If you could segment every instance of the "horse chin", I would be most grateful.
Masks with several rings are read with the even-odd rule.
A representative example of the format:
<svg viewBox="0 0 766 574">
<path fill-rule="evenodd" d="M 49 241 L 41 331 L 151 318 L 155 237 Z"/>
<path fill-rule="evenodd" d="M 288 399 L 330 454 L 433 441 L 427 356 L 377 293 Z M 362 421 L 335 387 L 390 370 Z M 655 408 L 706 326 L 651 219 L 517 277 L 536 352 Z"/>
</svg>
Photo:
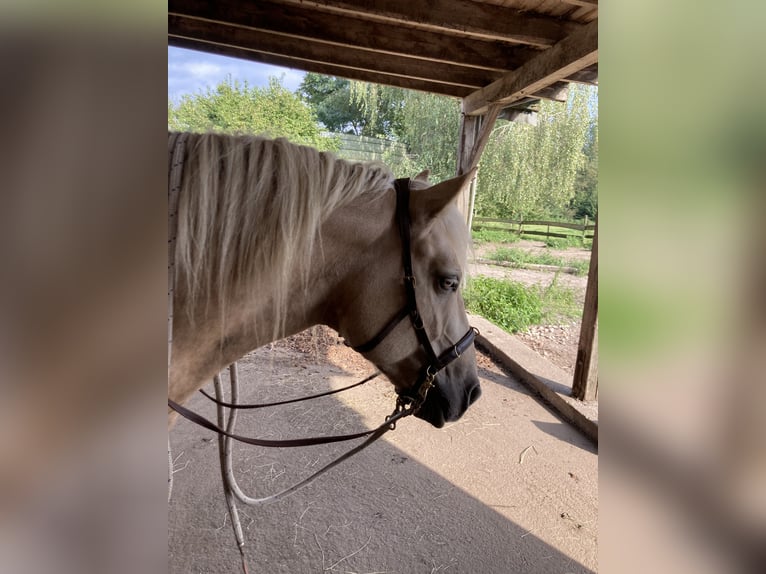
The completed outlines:
<svg viewBox="0 0 766 574">
<path fill-rule="evenodd" d="M 452 400 L 447 396 L 439 382 L 430 390 L 422 406 L 415 414 L 416 417 L 428 422 L 437 428 L 442 428 L 446 422 L 454 422 L 460 419 L 466 411 L 469 406 L 478 399 L 481 394 L 481 390 L 477 380 L 466 386 L 467 392 L 461 394 L 461 400 Z"/>
</svg>

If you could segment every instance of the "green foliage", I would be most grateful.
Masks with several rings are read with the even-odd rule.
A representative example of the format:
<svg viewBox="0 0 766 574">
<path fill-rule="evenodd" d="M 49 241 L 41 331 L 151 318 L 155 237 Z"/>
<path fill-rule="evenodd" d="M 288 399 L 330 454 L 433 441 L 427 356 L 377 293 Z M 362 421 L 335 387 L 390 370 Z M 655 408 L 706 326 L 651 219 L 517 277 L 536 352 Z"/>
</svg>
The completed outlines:
<svg viewBox="0 0 766 574">
<path fill-rule="evenodd" d="M 584 150 L 585 162 L 583 166 L 578 172 L 576 182 L 576 191 L 570 207 L 574 217 L 579 218 L 587 217 L 591 220 L 596 218 L 598 211 L 598 121 L 596 117 L 588 133 Z"/>
<path fill-rule="evenodd" d="M 426 169 L 431 170 L 431 180 L 437 182 L 454 176 L 456 172 L 456 155 L 460 116 L 459 101 L 453 98 L 381 85 L 358 82 L 315 74 L 307 74 L 299 89 L 300 96 L 312 106 L 320 122 L 330 130 L 358 136 L 372 137 L 405 144 L 406 156 L 399 154 L 398 150 L 386 148 L 383 161 L 390 164 L 398 175 L 409 176 Z"/>
<path fill-rule="evenodd" d="M 431 170 L 431 181 L 438 182 L 456 176 L 456 156 L 459 132 L 460 114 L 460 105 L 458 100 L 449 97 L 414 91 L 406 91 L 401 118 L 401 127 L 397 135 L 406 146 L 416 167 L 413 173 L 427 169 Z"/>
<path fill-rule="evenodd" d="M 545 101 L 541 101 L 537 127 L 510 122 L 498 122 L 483 155 L 477 187 L 476 207 L 478 215 L 518 219 L 523 219 L 567 216 L 577 191 L 577 178 L 586 163 L 586 138 L 593 118 L 589 111 L 595 92 L 586 87 L 571 84 L 567 104 Z"/>
<path fill-rule="evenodd" d="M 583 247 L 583 241 L 581 236 L 575 235 L 571 235 L 566 238 L 552 237 L 547 237 L 543 239 L 544 242 L 547 247 L 555 249 L 565 249 L 571 247 Z"/>
<path fill-rule="evenodd" d="M 381 137 L 385 139 L 395 139 L 402 127 L 402 113 L 406 91 L 400 88 L 355 81 L 349 83 L 350 101 L 360 109 L 364 120 L 364 128 L 361 134 L 372 137 Z"/>
<path fill-rule="evenodd" d="M 506 330 L 513 333 L 526 329 L 529 325 L 538 324 L 543 321 L 543 302 L 538 290 L 527 287 L 520 283 L 480 276 L 470 279 L 463 293 L 467 309 L 486 318 Z"/>
<path fill-rule="evenodd" d="M 229 133 L 243 133 L 262 134 L 271 137 L 286 137 L 295 143 L 308 145 L 327 150 L 336 150 L 339 144 L 332 138 L 322 137 L 312 109 L 297 96 L 284 87 L 278 79 L 270 78 L 268 88 L 250 87 L 247 83 L 234 80 L 229 77 L 214 88 L 189 96 L 184 96 L 178 104 L 168 103 L 168 128 L 173 130 L 197 132 L 215 131 Z"/>
<path fill-rule="evenodd" d="M 558 285 L 558 278 L 559 274 L 557 273 L 549 285 L 542 290 L 541 297 L 543 301 L 545 322 L 549 324 L 555 324 L 560 323 L 569 319 L 581 318 L 582 314 L 582 306 L 577 302 L 575 291 Z"/>
<path fill-rule="evenodd" d="M 528 286 L 516 282 L 480 276 L 470 279 L 463 294 L 467 309 L 486 318 L 511 333 L 522 331 L 535 324 L 554 324 L 581 316 L 582 310 L 578 304 L 573 290 L 558 286 L 557 274 L 548 287 Z"/>
<path fill-rule="evenodd" d="M 366 120 L 360 106 L 351 100 L 349 80 L 313 73 L 307 73 L 298 89 L 298 93 L 311 107 L 315 112 L 318 120 L 331 132 L 361 136 L 365 130 Z"/>
<path fill-rule="evenodd" d="M 519 234 L 499 229 L 482 228 L 472 230 L 472 241 L 477 244 L 490 242 L 493 243 L 512 243 L 520 240 Z"/>
</svg>

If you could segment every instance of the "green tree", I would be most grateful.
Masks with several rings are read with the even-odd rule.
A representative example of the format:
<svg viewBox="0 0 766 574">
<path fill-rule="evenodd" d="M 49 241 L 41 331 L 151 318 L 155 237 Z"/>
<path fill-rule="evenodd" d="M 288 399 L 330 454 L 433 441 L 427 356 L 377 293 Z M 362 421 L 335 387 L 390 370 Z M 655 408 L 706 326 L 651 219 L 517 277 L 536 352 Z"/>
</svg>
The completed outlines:
<svg viewBox="0 0 766 574">
<path fill-rule="evenodd" d="M 402 131 L 402 114 L 407 90 L 395 87 L 356 81 L 352 81 L 349 86 L 351 102 L 360 107 L 365 125 L 361 135 L 396 139 L 397 134 Z"/>
<path fill-rule="evenodd" d="M 572 83 L 566 104 L 547 101 L 541 101 L 537 126 L 505 122 L 499 122 L 492 135 L 481 162 L 476 201 L 477 213 L 486 216 L 518 218 L 543 217 L 572 217 L 569 209 L 575 196 L 577 175 L 585 164 L 584 148 L 588 129 L 592 120 L 592 90 Z"/>
<path fill-rule="evenodd" d="M 575 195 L 571 207 L 574 217 L 581 218 L 587 216 L 594 220 L 598 212 L 598 119 L 595 118 L 589 130 L 586 140 L 586 144 L 584 149 L 585 163 L 577 174 Z"/>
<path fill-rule="evenodd" d="M 314 110 L 319 121 L 330 131 L 337 133 L 348 133 L 361 136 L 367 122 L 359 105 L 353 102 L 350 93 L 350 82 L 345 79 L 307 72 L 298 89 L 298 93 Z"/>
<path fill-rule="evenodd" d="M 337 149 L 337 142 L 332 138 L 323 137 L 313 111 L 308 105 L 282 85 L 278 78 L 270 78 L 268 87 L 251 87 L 245 82 L 240 82 L 229 77 L 214 88 L 208 88 L 206 92 L 184 96 L 177 105 L 168 102 L 168 127 L 173 130 L 199 132 L 208 131 L 261 134 L 271 137 L 286 137 L 296 143 L 313 146 L 322 149 Z"/>
<path fill-rule="evenodd" d="M 400 123 L 397 133 L 398 138 L 404 143 L 418 171 L 425 169 L 431 169 L 431 180 L 437 182 L 454 176 L 456 172 L 456 159 L 460 117 L 460 105 L 459 100 L 445 96 L 413 91 L 405 91 Z"/>
</svg>

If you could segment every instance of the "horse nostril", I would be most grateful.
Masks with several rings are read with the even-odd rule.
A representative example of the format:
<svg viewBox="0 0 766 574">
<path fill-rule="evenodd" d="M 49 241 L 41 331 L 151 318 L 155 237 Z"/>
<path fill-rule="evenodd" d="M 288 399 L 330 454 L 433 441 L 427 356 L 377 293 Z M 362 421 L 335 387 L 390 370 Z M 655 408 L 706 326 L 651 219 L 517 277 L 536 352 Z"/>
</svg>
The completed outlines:
<svg viewBox="0 0 766 574">
<path fill-rule="evenodd" d="M 470 405 L 480 398 L 481 394 L 481 389 L 479 384 L 477 382 L 470 390 L 468 396 L 468 404 Z"/>
</svg>

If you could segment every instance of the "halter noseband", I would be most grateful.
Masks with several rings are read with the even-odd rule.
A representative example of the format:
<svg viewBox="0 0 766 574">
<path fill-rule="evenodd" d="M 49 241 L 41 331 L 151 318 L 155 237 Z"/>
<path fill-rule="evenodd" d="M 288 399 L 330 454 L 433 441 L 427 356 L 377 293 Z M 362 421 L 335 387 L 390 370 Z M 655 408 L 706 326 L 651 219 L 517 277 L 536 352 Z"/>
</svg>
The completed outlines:
<svg viewBox="0 0 766 574">
<path fill-rule="evenodd" d="M 456 344 L 439 355 L 435 352 L 426 332 L 422 318 L 418 310 L 415 288 L 416 282 L 412 267 L 411 242 L 411 223 L 409 211 L 410 189 L 410 178 L 395 179 L 396 203 L 396 215 L 402 247 L 402 259 L 406 300 L 404 307 L 373 337 L 365 343 L 350 348 L 360 353 L 370 352 L 380 344 L 394 329 L 402 321 L 409 316 L 412 325 L 419 342 L 427 357 L 427 363 L 422 369 L 414 386 L 405 394 L 399 392 L 399 401 L 402 405 L 412 403 L 416 411 L 425 400 L 428 390 L 433 386 L 436 375 L 465 352 L 473 342 L 477 332 L 472 326 Z"/>
</svg>

